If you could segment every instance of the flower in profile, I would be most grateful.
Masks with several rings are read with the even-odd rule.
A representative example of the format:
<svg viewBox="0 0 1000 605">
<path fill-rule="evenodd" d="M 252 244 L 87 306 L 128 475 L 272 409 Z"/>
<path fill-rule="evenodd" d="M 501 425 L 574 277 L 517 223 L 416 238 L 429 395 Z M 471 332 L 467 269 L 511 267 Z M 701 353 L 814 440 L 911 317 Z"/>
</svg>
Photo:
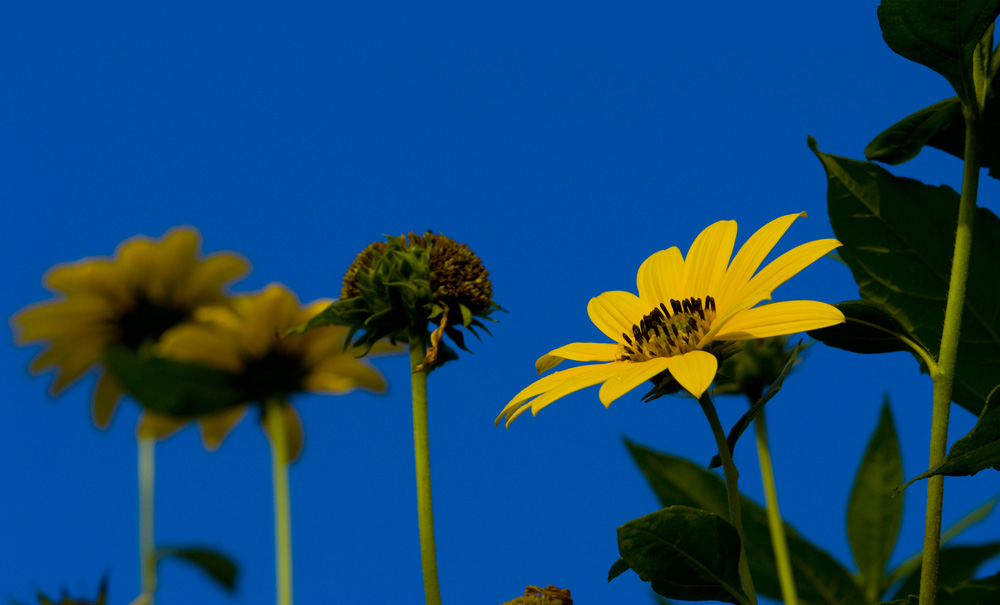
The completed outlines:
<svg viewBox="0 0 1000 605">
<path fill-rule="evenodd" d="M 232 372 L 234 385 L 245 404 L 199 417 L 198 421 L 206 448 L 216 449 L 226 435 L 245 415 L 248 403 L 280 402 L 285 418 L 290 459 L 296 458 L 302 446 L 302 430 L 300 418 L 288 401 L 291 396 L 303 392 L 344 394 L 358 388 L 381 393 L 387 388 L 380 373 L 358 357 L 358 350 L 345 349 L 346 328 L 335 327 L 284 338 L 279 336 L 289 329 L 307 322 L 329 304 L 329 300 L 300 305 L 294 293 L 279 284 L 271 284 L 259 293 L 236 296 L 229 307 L 204 307 L 196 313 L 195 322 L 180 325 L 164 334 L 155 350 L 158 354 L 178 360 L 198 363 Z M 156 415 L 165 431 L 176 430 L 189 419 Z M 397 350 L 386 343 L 375 343 L 373 352 L 389 352 Z"/>
<path fill-rule="evenodd" d="M 492 286 L 487 272 L 478 256 L 466 245 L 429 231 L 421 235 L 412 233 L 372 243 L 359 254 L 345 273 L 340 300 L 332 304 L 297 333 L 327 325 L 348 326 L 349 336 L 362 351 L 384 339 L 407 342 L 412 333 L 426 334 L 429 320 L 438 326 L 428 337 L 429 350 L 422 366 L 428 367 L 454 357 L 455 353 L 440 343 L 446 333 L 458 347 L 466 351 L 463 334 L 456 327 L 461 326 L 477 337 L 476 327 L 488 331 L 481 321 L 501 307 L 492 300 Z"/>
<path fill-rule="evenodd" d="M 101 365 L 102 355 L 108 346 L 120 346 L 136 352 L 153 344 L 169 329 L 192 318 L 199 306 L 223 304 L 227 298 L 223 288 L 248 270 L 248 264 L 241 256 L 226 252 L 200 257 L 200 235 L 193 228 L 174 228 L 157 241 L 140 235 L 120 244 L 113 258 L 90 258 L 52 268 L 45 276 L 45 285 L 58 296 L 22 310 L 11 319 L 18 345 L 43 341 L 47 347 L 31 362 L 30 369 L 34 373 L 53 367 L 57 373 L 50 390 L 56 396 L 91 368 Z M 95 423 L 102 428 L 107 427 L 124 390 L 112 373 L 102 368 L 93 394 L 92 413 Z"/>
<path fill-rule="evenodd" d="M 606 407 L 645 381 L 653 380 L 659 392 L 668 393 L 682 389 L 699 398 L 714 381 L 720 362 L 738 350 L 738 341 L 790 334 L 845 322 L 842 312 L 831 305 L 814 301 L 788 301 L 757 306 L 785 281 L 839 245 L 836 239 L 824 239 L 803 244 L 780 256 L 757 272 L 762 262 L 799 214 L 778 217 L 753 234 L 730 262 L 737 231 L 736 221 L 720 221 L 709 226 L 697 237 L 684 258 L 677 246 L 655 253 L 640 265 L 637 278 L 638 296 L 624 291 L 605 292 L 588 303 L 589 318 L 613 343 L 572 343 L 556 349 L 536 360 L 539 375 L 566 360 L 603 363 L 575 367 L 543 377 L 519 392 L 502 411 L 496 421 L 506 418 L 506 426 L 529 408 L 535 414 L 553 401 L 581 389 L 603 383 L 598 397 Z"/>
</svg>

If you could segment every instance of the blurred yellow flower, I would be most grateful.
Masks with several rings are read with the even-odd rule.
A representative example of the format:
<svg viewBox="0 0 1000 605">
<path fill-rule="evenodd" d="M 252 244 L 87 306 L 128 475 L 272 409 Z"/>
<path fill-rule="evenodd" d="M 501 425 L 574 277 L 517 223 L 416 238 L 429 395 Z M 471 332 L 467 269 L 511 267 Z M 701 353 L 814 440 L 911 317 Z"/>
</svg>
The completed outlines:
<svg viewBox="0 0 1000 605">
<path fill-rule="evenodd" d="M 50 390 L 55 396 L 95 365 L 100 365 L 104 349 L 109 345 L 121 345 L 133 350 L 152 344 L 167 330 L 191 318 L 198 306 L 225 303 L 224 286 L 244 274 L 248 268 L 246 260 L 233 253 L 217 253 L 202 258 L 199 253 L 200 235 L 193 228 L 174 228 L 157 241 L 140 235 L 121 243 L 113 258 L 90 258 L 53 267 L 44 278 L 45 286 L 57 295 L 52 299 L 29 306 L 15 315 L 11 322 L 18 344 L 45 342 L 45 349 L 33 359 L 30 368 L 34 374 L 51 367 L 57 373 Z M 107 427 L 123 391 L 115 377 L 103 368 L 92 397 L 93 421 L 101 428 Z"/>
<path fill-rule="evenodd" d="M 495 422 L 505 418 L 507 426 L 528 408 L 534 414 L 557 399 L 588 386 L 603 383 L 598 396 L 605 407 L 648 379 L 671 380 L 695 397 L 700 397 L 716 377 L 719 361 L 735 350 L 733 342 L 812 330 L 844 322 L 844 315 L 832 305 L 814 301 L 787 301 L 755 307 L 759 302 L 770 300 L 772 291 L 813 262 L 842 244 L 834 239 L 817 240 L 798 246 L 757 271 L 766 256 L 800 213 L 777 218 L 760 229 L 744 244 L 730 263 L 737 232 L 736 221 L 721 221 L 708 226 L 691 245 L 685 260 L 677 246 L 655 253 L 640 266 L 637 277 L 638 295 L 622 291 L 606 292 L 588 302 L 588 314 L 593 324 L 615 343 L 572 343 L 556 349 L 536 360 L 539 375 L 565 360 L 607 362 L 602 364 L 579 366 L 543 377 L 518 393 L 504 408 Z"/>
<path fill-rule="evenodd" d="M 178 360 L 200 363 L 235 373 L 235 385 L 248 403 L 280 400 L 286 417 L 284 425 L 288 428 L 289 459 L 296 458 L 302 446 L 301 420 L 287 399 L 292 395 L 301 392 L 343 394 L 358 388 L 381 393 L 386 389 L 385 381 L 379 372 L 357 357 L 361 350 L 345 347 L 348 328 L 332 326 L 285 338 L 279 336 L 293 327 L 304 324 L 330 304 L 330 300 L 319 300 L 303 306 L 292 292 L 278 284 L 271 284 L 260 293 L 235 297 L 231 307 L 206 307 L 196 313 L 196 322 L 181 325 L 165 333 L 156 349 L 157 353 Z M 245 416 L 247 405 L 243 404 L 234 408 L 203 416 L 199 420 L 203 441 L 208 449 L 216 449 L 226 435 Z M 167 432 L 180 427 L 187 419 L 157 415 L 158 431 Z M 401 350 L 386 343 L 378 343 L 371 351 L 375 353 Z"/>
</svg>

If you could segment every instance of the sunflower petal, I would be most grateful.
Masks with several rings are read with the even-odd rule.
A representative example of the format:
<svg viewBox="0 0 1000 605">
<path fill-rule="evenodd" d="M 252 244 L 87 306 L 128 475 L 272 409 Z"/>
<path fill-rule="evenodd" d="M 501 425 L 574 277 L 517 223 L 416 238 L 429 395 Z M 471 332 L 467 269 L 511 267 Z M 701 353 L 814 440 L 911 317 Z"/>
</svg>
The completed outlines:
<svg viewBox="0 0 1000 605">
<path fill-rule="evenodd" d="M 334 357 L 330 357 L 316 365 L 303 380 L 303 388 L 307 391 L 343 394 L 358 388 L 380 393 L 385 392 L 387 388 L 385 379 L 378 371 L 354 358 L 342 354 Z"/>
<path fill-rule="evenodd" d="M 137 438 L 151 438 L 159 440 L 165 439 L 176 432 L 185 425 L 188 420 L 186 419 L 163 414 L 159 414 L 145 410 L 140 417 L 136 430 Z"/>
<path fill-rule="evenodd" d="M 571 368 L 550 374 L 537 380 L 523 389 L 510 400 L 495 420 L 495 424 L 499 424 L 501 418 L 508 416 L 524 402 L 537 396 L 555 389 L 564 382 L 582 375 L 594 372 L 596 368 L 608 367 L 613 364 L 602 364 L 600 365 L 586 365 Z"/>
<path fill-rule="evenodd" d="M 735 221 L 729 220 L 714 223 L 701 232 L 692 244 L 684 261 L 684 275 L 681 296 L 686 297 L 704 297 L 713 293 L 715 287 L 722 283 L 735 244 L 737 225 Z"/>
<path fill-rule="evenodd" d="M 716 335 L 715 339 L 728 341 L 741 340 L 791 334 L 838 324 L 845 321 L 843 313 L 837 308 L 825 303 L 814 301 L 783 301 L 747 310 L 735 317 Z"/>
<path fill-rule="evenodd" d="M 756 231 L 739 250 L 727 270 L 724 283 L 716 291 L 713 295 L 720 306 L 724 306 L 730 300 L 729 295 L 741 289 L 749 281 L 760 265 L 794 221 L 798 218 L 807 216 L 805 212 L 786 215 L 773 220 Z"/>
<path fill-rule="evenodd" d="M 668 305 L 671 298 L 679 299 L 682 295 L 684 260 L 678 248 L 673 247 L 655 253 L 646 259 L 639 268 L 637 275 L 637 285 L 640 299 L 650 308 L 655 307 L 662 303 Z"/>
<path fill-rule="evenodd" d="M 607 407 L 614 401 L 627 393 L 642 383 L 667 369 L 669 357 L 658 357 L 641 363 L 628 363 L 623 371 L 607 380 L 601 388 L 599 394 L 600 401 Z"/>
<path fill-rule="evenodd" d="M 540 374 L 556 366 L 564 360 L 583 361 L 600 361 L 607 362 L 615 360 L 619 345 L 615 343 L 572 343 L 558 348 L 544 355 L 537 360 L 535 365 L 537 373 Z"/>
<path fill-rule="evenodd" d="M 94 422 L 100 429 L 106 429 L 109 425 L 112 417 L 124 390 L 116 378 L 109 371 L 103 371 L 99 377 L 93 395 L 91 411 Z"/>
<path fill-rule="evenodd" d="M 216 450 L 231 430 L 240 422 L 247 412 L 247 405 L 242 405 L 201 416 L 198 421 L 203 444 L 210 451 Z"/>
<path fill-rule="evenodd" d="M 715 340 L 717 335 L 733 318 L 762 301 L 771 299 L 770 293 L 764 292 L 758 292 L 750 296 L 744 298 L 735 304 L 731 305 L 718 317 L 714 320 L 710 329 L 697 343 L 696 348 L 700 349 L 704 347 L 713 340 Z"/>
<path fill-rule="evenodd" d="M 714 379 L 718 369 L 718 361 L 713 354 L 703 351 L 696 350 L 686 353 L 666 358 L 669 371 L 676 381 L 687 391 L 698 399 L 711 384 Z"/>
<path fill-rule="evenodd" d="M 779 286 L 806 267 L 842 244 L 837 239 L 823 239 L 800 245 L 782 255 L 767 265 L 742 288 L 733 297 L 737 299 L 751 292 L 763 291 L 772 292 Z"/>
<path fill-rule="evenodd" d="M 645 314 L 649 312 L 652 308 L 647 308 L 635 294 L 622 291 L 605 292 L 589 301 L 587 309 L 589 317 L 596 327 L 615 342 L 622 342 L 622 333 L 631 333 L 633 325 L 637 324 Z"/>
</svg>

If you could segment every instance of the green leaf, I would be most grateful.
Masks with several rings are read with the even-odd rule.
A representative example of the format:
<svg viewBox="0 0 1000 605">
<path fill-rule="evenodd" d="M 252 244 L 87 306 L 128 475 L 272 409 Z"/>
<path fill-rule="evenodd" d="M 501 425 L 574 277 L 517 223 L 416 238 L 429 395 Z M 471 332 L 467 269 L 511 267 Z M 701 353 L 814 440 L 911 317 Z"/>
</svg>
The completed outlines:
<svg viewBox="0 0 1000 605">
<path fill-rule="evenodd" d="M 654 451 L 626 440 L 626 446 L 663 506 L 682 505 L 703 509 L 721 515 L 729 514 L 725 483 L 718 475 L 685 459 Z M 801 602 L 813 605 L 867 605 L 867 602 L 848 571 L 828 554 L 804 539 L 787 522 L 785 526 L 796 585 Z M 746 498 L 741 496 L 741 507 L 745 541 L 744 547 L 757 592 L 772 599 L 782 599 L 765 509 Z"/>
<path fill-rule="evenodd" d="M 917 480 L 936 475 L 969 476 L 988 468 L 1000 469 L 1000 397 L 995 396 L 999 390 L 994 390 L 982 412 L 977 423 L 969 433 L 954 443 L 945 459 L 935 466 L 907 483 L 907 486 Z"/>
<path fill-rule="evenodd" d="M 227 557 L 216 551 L 203 548 L 181 547 L 162 547 L 157 549 L 156 554 L 158 560 L 169 558 L 176 558 L 192 565 L 201 570 L 228 592 L 235 592 L 238 573 L 238 566 Z"/>
<path fill-rule="evenodd" d="M 970 579 L 952 588 L 944 588 L 939 591 L 937 602 L 943 605 L 975 605 L 994 604 L 1000 602 L 1000 573 L 981 579 Z"/>
<path fill-rule="evenodd" d="M 971 546 L 954 546 L 942 548 L 940 552 L 939 563 L 938 581 L 939 603 L 945 605 L 948 601 L 942 598 L 941 593 L 953 591 L 965 582 L 971 579 L 983 563 L 1000 554 L 1000 542 L 992 542 L 984 544 Z M 896 591 L 893 598 L 902 598 L 908 595 L 919 593 L 919 585 L 921 568 L 917 568 L 903 583 Z"/>
<path fill-rule="evenodd" d="M 881 305 L 865 300 L 839 302 L 833 305 L 844 313 L 846 320 L 844 324 L 808 331 L 809 336 L 829 346 L 847 351 L 864 354 L 873 354 L 903 351 L 913 353 L 920 359 L 913 347 L 917 347 L 929 355 L 925 348 Z"/>
<path fill-rule="evenodd" d="M 727 441 L 731 456 L 735 451 L 735 446 L 739 438 L 753 420 L 762 410 L 765 404 L 773 398 L 781 389 L 783 381 L 795 363 L 801 345 L 801 341 L 792 350 L 788 359 L 780 373 L 768 389 L 733 426 L 728 435 Z M 710 462 L 709 468 L 716 468 L 721 466 L 721 457 L 716 453 Z"/>
<path fill-rule="evenodd" d="M 738 570 L 740 551 L 740 539 L 737 530 L 718 514 L 686 506 L 670 506 L 626 523 L 618 528 L 618 543 L 621 556 L 629 567 L 637 573 L 642 580 L 649 582 L 656 593 L 666 597 L 684 600 L 714 600 L 737 604 L 750 603 L 740 584 Z"/>
<path fill-rule="evenodd" d="M 1000 13 L 1000 0 L 882 0 L 877 12 L 884 39 L 893 51 L 906 58 L 930 68 L 946 78 L 964 102 L 975 102 L 976 94 L 974 71 L 975 63 L 974 54 L 983 36 Z"/>
<path fill-rule="evenodd" d="M 958 195 L 948 187 L 932 187 L 913 180 L 894 176 L 875 164 L 820 153 L 811 137 L 808 142 L 828 174 L 828 207 L 832 228 L 843 245 L 839 250 L 841 257 L 848 263 L 863 299 L 880 305 L 936 357 L 939 348 L 957 223 Z M 980 207 L 977 212 L 953 394 L 953 401 L 975 414 L 979 414 L 988 395 L 1000 380 L 1000 298 L 995 295 L 996 266 L 1000 266 L 1000 219 L 988 209 Z"/>
<path fill-rule="evenodd" d="M 857 473 L 849 500 L 847 514 L 847 531 L 849 541 L 859 573 L 859 579 L 867 595 L 874 600 L 888 587 L 884 584 L 885 570 L 897 539 L 903 511 L 903 496 L 893 492 L 903 481 L 901 454 L 887 396 L 883 403 L 879 423 L 870 439 Z"/>
<path fill-rule="evenodd" d="M 198 364 L 177 361 L 134 352 L 124 347 L 111 346 L 104 349 L 104 361 L 130 395 L 136 399 L 144 408 L 154 412 L 183 417 L 192 417 L 219 411 L 243 403 L 241 394 L 233 384 L 233 375 L 228 372 Z"/>
<path fill-rule="evenodd" d="M 866 158 L 895 166 L 914 158 L 926 144 L 964 160 L 965 122 L 958 97 L 952 97 L 925 108 L 901 120 L 878 135 L 865 149 Z M 979 123 L 981 140 L 988 141 L 1000 140 L 1000 94 L 996 94 L 1000 86 L 1000 78 L 992 82 L 995 92 L 987 100 L 985 112 Z M 980 151 L 981 166 L 989 169 L 989 175 L 1000 179 L 1000 145 L 982 145 Z"/>
<path fill-rule="evenodd" d="M 609 570 L 608 575 L 608 582 L 609 582 L 623 573 L 629 570 L 630 568 L 628 564 L 623 557 L 619 557 Z"/>
</svg>

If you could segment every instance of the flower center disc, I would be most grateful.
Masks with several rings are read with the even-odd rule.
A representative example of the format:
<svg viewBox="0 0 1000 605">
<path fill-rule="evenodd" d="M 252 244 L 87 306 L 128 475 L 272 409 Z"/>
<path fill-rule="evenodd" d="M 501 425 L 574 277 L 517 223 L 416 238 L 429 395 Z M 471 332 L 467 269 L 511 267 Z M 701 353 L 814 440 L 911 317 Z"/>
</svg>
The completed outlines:
<svg viewBox="0 0 1000 605">
<path fill-rule="evenodd" d="M 670 310 L 662 303 L 641 319 L 639 323 L 632 326 L 632 334 L 622 333 L 625 343 L 620 345 L 616 359 L 620 361 L 642 362 L 658 357 L 668 357 L 692 351 L 709 330 L 716 317 L 716 301 L 709 295 L 703 299 L 693 297 L 681 300 L 670 299 Z"/>
</svg>

